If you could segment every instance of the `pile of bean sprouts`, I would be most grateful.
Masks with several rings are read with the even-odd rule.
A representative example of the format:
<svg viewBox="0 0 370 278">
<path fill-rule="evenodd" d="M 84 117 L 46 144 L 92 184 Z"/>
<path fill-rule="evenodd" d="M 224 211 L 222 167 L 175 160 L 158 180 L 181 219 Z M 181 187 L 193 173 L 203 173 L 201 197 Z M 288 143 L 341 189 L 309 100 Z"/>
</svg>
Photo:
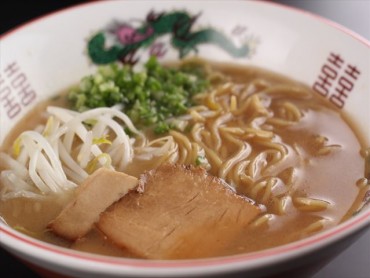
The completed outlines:
<svg viewBox="0 0 370 278">
<path fill-rule="evenodd" d="M 47 110 L 49 117 L 46 124 L 33 130 L 23 132 L 14 142 L 12 155 L 5 153 L 0 153 L 0 157 L 7 169 L 2 171 L 0 177 L 4 186 L 1 192 L 1 199 L 8 199 L 22 196 L 25 197 L 38 198 L 51 193 L 59 193 L 74 188 L 84 180 L 95 170 L 100 167 L 105 167 L 119 171 L 123 171 L 132 160 L 134 155 L 133 144 L 137 141 L 141 141 L 141 145 L 146 144 L 143 134 L 138 131 L 127 116 L 115 108 L 97 108 L 81 113 L 58 107 L 49 106 Z M 123 128 L 128 129 L 137 136 L 129 138 Z"/>
</svg>

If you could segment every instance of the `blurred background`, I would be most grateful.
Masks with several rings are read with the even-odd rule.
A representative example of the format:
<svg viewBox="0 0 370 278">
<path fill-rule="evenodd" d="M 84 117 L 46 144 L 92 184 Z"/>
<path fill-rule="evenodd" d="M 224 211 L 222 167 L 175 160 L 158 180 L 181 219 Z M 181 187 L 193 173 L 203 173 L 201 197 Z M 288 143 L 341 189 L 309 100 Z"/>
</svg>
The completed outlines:
<svg viewBox="0 0 370 278">
<path fill-rule="evenodd" d="M 271 0 L 269 1 L 301 9 L 321 16 L 331 20 L 355 32 L 370 41 L 370 0 Z M 311 278 L 369 278 L 370 270 L 370 231 L 367 231 L 359 240 Z M 70 6 L 81 3 L 91 2 L 93 1 L 61 0 L 39 0 L 35 1 L 23 0 L 15 0 L 11 1 L 2 1 L 0 7 L 0 34 L 3 34 L 12 29 L 28 21 L 51 12 Z M 40 277 L 2 249 L 0 247 L 0 271 L 3 272 L 1 277 L 22 277 L 33 278 Z M 1 52 L 0 54 L 0 64 L 1 62 Z M 368 58 L 370 64 L 370 55 Z"/>
<path fill-rule="evenodd" d="M 370 0 L 265 0 L 267 1 L 274 2 L 302 9 L 322 16 L 337 22 L 361 35 L 369 40 L 370 38 Z M 14 0 L 12 1 L 2 1 L 0 13 L 0 34 L 1 34 L 29 20 L 52 11 L 80 3 L 91 2 L 94 0 L 87 1 L 69 0 L 38 0 L 34 1 L 24 0 Z"/>
<path fill-rule="evenodd" d="M 336 22 L 357 33 L 369 40 L 370 40 L 370 0 L 273 0 L 270 2 L 275 2 L 289 6 L 295 7 L 319 15 Z"/>
</svg>

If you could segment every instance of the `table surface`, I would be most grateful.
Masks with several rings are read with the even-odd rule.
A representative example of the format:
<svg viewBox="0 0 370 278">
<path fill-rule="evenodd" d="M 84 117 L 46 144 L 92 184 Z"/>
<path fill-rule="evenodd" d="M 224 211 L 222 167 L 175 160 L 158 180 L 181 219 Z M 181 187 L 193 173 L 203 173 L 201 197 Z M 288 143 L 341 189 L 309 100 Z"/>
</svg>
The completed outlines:
<svg viewBox="0 0 370 278">
<path fill-rule="evenodd" d="M 274 0 L 276 2 L 305 10 L 332 20 L 350 29 L 359 34 L 370 41 L 370 0 Z M 319 271 L 312 278 L 370 278 L 370 229 L 356 242 Z M 58 1 L 49 1 L 38 1 L 38 6 L 32 1 L 13 1 L 1 7 L 10 11 L 17 10 L 17 13 L 0 12 L 0 34 L 1 34 L 29 20 L 52 11 L 84 1 L 72 1 L 68 0 Z M 0 269 L 5 269 L 7 273 L 11 273 L 10 277 L 40 277 L 25 266 L 2 249 L 0 247 Z M 23 8 L 19 9 L 20 4 Z"/>
</svg>

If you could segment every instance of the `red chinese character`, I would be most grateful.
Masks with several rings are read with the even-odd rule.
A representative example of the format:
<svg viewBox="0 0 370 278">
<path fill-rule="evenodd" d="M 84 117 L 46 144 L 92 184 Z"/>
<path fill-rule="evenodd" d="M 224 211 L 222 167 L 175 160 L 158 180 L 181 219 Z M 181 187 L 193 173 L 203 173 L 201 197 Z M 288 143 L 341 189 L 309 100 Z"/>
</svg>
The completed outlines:
<svg viewBox="0 0 370 278">
<path fill-rule="evenodd" d="M 30 104 L 36 97 L 36 95 L 35 91 L 30 88 L 29 84 L 27 84 L 27 85 L 23 87 L 18 91 L 18 95 L 20 96 L 22 105 L 26 106 Z"/>
<path fill-rule="evenodd" d="M 328 96 L 329 90 L 332 85 L 332 81 L 334 81 L 337 77 L 337 71 L 328 65 L 324 64 L 321 69 L 321 73 L 318 78 L 318 81 L 314 82 L 313 89 L 317 92 L 324 96 Z"/>
<path fill-rule="evenodd" d="M 354 79 L 357 80 L 358 76 L 360 75 L 360 71 L 359 70 L 356 66 L 348 65 L 347 64 L 347 69 L 346 67 L 345 73 Z"/>
<path fill-rule="evenodd" d="M 343 76 L 339 79 L 337 87 L 334 89 L 341 95 L 343 95 L 347 97 L 349 92 L 351 92 L 354 86 L 353 82 L 345 77 L 346 76 Z"/>
<path fill-rule="evenodd" d="M 0 89 L 0 100 L 5 97 L 7 97 L 7 95 L 11 94 L 11 90 L 9 86 L 2 86 Z"/>
<path fill-rule="evenodd" d="M 339 108 L 343 108 L 345 102 L 341 95 L 332 95 L 329 100 L 335 105 Z"/>
<path fill-rule="evenodd" d="M 344 105 L 346 99 L 347 99 L 349 91 L 350 92 L 351 92 L 354 86 L 353 82 L 349 80 L 344 76 L 342 76 L 338 81 L 337 87 L 335 88 L 336 94 L 334 94 L 330 97 L 330 101 L 336 105 L 337 107 L 342 108 Z"/>
<path fill-rule="evenodd" d="M 340 55 L 332 53 L 330 53 L 330 55 L 327 60 L 328 61 L 333 65 L 337 67 L 339 69 L 341 68 L 344 61 L 340 56 Z"/>
<path fill-rule="evenodd" d="M 19 71 L 19 68 L 16 62 L 14 62 L 10 64 L 5 68 L 4 72 L 6 73 L 7 77 L 9 77 L 13 76 L 13 74 Z"/>
<path fill-rule="evenodd" d="M 11 119 L 18 115 L 21 110 L 21 106 L 15 101 L 14 97 L 11 96 L 11 89 L 8 87 L 4 87 L 0 92 L 0 102 L 3 103 L 3 106 L 6 110 L 6 112 L 9 118 Z"/>
<path fill-rule="evenodd" d="M 27 83 L 27 79 L 25 75 L 26 74 L 21 73 L 19 74 L 15 77 L 15 78 L 11 80 L 11 83 L 12 87 L 16 89 L 24 86 L 28 84 L 25 83 Z"/>
</svg>

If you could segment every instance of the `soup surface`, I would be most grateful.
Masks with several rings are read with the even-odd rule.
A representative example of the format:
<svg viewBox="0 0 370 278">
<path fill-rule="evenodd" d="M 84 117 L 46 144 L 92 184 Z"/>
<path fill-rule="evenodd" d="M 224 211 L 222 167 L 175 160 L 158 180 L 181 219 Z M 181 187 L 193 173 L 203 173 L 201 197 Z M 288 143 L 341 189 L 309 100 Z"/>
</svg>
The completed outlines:
<svg viewBox="0 0 370 278">
<path fill-rule="evenodd" d="M 124 165 L 112 156 L 112 168 L 138 178 L 146 171 L 156 168 L 164 162 L 191 165 L 205 168 L 209 174 L 219 177 L 235 189 L 236 193 L 252 200 L 261 208 L 261 214 L 248 225 L 215 256 L 251 252 L 273 247 L 298 240 L 334 226 L 351 216 L 358 210 L 369 187 L 368 181 L 364 178 L 365 168 L 364 158 L 361 153 L 365 148 L 344 115 L 319 98 L 306 86 L 274 73 L 252 67 L 241 67 L 233 65 L 210 63 L 207 67 L 207 77 L 210 83 L 208 88 L 193 97 L 194 105 L 190 106 L 184 114 L 169 118 L 174 127 L 163 134 L 157 134 L 149 127 L 140 127 L 145 143 L 140 140 L 131 140 L 133 151 L 133 159 Z M 60 194 L 45 194 L 40 198 L 18 196 L 1 198 L 0 214 L 7 224 L 31 236 L 50 243 L 83 251 L 114 256 L 135 257 L 133 253 L 117 246 L 94 228 L 84 237 L 74 242 L 62 239 L 47 229 L 48 224 L 56 217 L 75 194 L 76 189 L 69 189 Z M 40 104 L 15 126 L 2 145 L 2 151 L 19 160 L 13 153 L 17 148 L 14 144 L 21 133 L 27 130 L 47 130 L 47 120 L 50 115 L 46 110 L 51 106 L 71 108 L 64 92 L 58 97 Z M 81 149 L 78 140 L 74 139 L 71 155 L 78 162 L 78 153 Z M 68 179 L 78 185 L 81 181 L 65 170 Z M 9 185 L 2 179 L 2 193 L 9 189 Z M 2 160 L 1 170 L 8 170 L 10 166 Z M 117 135 L 108 130 L 109 140 L 113 141 Z M 109 146 L 101 146 L 108 154 Z M 97 165 L 91 172 L 105 165 Z M 86 129 L 92 129 L 87 122 Z M 85 164 L 85 169 L 93 164 Z M 69 167 L 63 162 L 64 169 Z M 92 155 L 87 161 L 93 161 Z M 180 65 L 172 65 L 175 69 Z"/>
</svg>

